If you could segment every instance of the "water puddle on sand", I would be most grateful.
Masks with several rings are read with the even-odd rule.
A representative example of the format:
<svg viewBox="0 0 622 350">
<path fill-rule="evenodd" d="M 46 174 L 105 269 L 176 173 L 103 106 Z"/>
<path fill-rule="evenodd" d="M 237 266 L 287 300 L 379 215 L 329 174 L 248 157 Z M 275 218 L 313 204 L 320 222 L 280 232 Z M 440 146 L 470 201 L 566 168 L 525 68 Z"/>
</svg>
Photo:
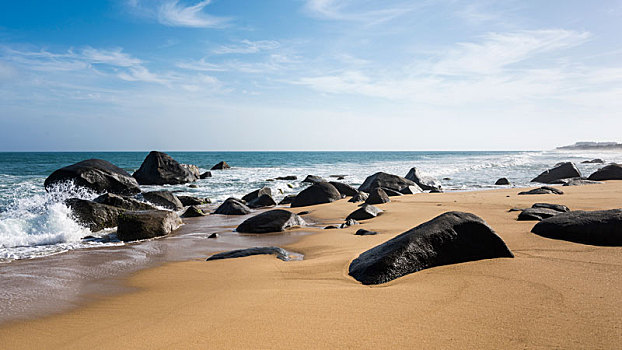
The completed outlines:
<svg viewBox="0 0 622 350">
<path fill-rule="evenodd" d="M 292 243 L 299 237 L 310 232 L 288 232 L 259 235 L 239 234 L 233 231 L 236 226 L 247 218 L 258 213 L 243 216 L 233 216 L 211 215 L 203 217 L 183 219 L 185 224 L 172 235 L 167 237 L 131 244 L 101 248 L 80 249 L 36 259 L 15 261 L 0 264 L 0 324 L 10 321 L 33 318 L 69 310 L 93 300 L 98 296 L 126 292 L 130 289 L 122 284 L 121 279 L 137 271 L 169 262 L 204 259 L 218 252 L 255 247 L 274 246 L 280 247 Z M 218 238 L 207 238 L 211 233 L 218 233 Z"/>
</svg>

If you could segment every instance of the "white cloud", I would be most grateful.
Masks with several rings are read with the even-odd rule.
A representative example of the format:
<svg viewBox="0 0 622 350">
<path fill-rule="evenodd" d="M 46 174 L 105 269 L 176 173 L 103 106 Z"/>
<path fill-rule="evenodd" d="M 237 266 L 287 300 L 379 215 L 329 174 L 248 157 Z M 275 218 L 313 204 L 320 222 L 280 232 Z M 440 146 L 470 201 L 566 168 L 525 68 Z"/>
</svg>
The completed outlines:
<svg viewBox="0 0 622 350">
<path fill-rule="evenodd" d="M 151 72 L 146 68 L 141 66 L 132 67 L 127 71 L 119 73 L 118 76 L 120 78 L 127 81 L 134 81 L 154 83 L 158 83 L 163 84 L 168 82 L 168 80 L 158 75 Z"/>
<path fill-rule="evenodd" d="M 212 2 L 209 0 L 201 1 L 193 5 L 181 5 L 179 0 L 173 0 L 171 1 L 167 1 L 159 6 L 157 13 L 157 17 L 159 22 L 165 25 L 175 27 L 213 28 L 217 27 L 221 27 L 227 23 L 230 19 L 211 15 L 204 12 L 204 8 Z"/>
<path fill-rule="evenodd" d="M 141 65 L 143 61 L 125 53 L 123 53 L 121 48 L 119 48 L 108 50 L 101 50 L 95 49 L 91 47 L 87 47 L 81 51 L 81 57 L 85 60 L 91 63 L 102 64 L 106 64 L 121 67 L 129 67 Z"/>
<path fill-rule="evenodd" d="M 263 51 L 273 50 L 279 48 L 281 44 L 277 41 L 269 40 L 252 41 L 248 40 L 242 40 L 241 44 L 237 45 L 221 46 L 213 51 L 213 53 L 218 54 L 246 54 L 257 53 Z"/>
<path fill-rule="evenodd" d="M 376 24 L 388 21 L 411 12 L 426 5 L 425 1 L 421 2 L 411 1 L 396 1 L 354 0 L 306 0 L 304 7 L 307 13 L 314 17 L 322 19 L 347 21 L 364 22 L 371 24 Z"/>
</svg>

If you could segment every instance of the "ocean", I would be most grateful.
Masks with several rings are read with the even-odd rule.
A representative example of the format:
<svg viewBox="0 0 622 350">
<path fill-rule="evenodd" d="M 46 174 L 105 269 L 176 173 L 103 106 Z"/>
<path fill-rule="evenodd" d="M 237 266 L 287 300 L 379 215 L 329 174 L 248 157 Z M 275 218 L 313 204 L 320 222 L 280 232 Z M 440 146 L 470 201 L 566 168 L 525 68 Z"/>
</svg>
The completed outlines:
<svg viewBox="0 0 622 350">
<path fill-rule="evenodd" d="M 286 195 L 298 192 L 306 185 L 300 182 L 309 174 L 318 175 L 328 179 L 332 175 L 345 175 L 343 182 L 356 186 L 360 185 L 367 176 L 379 171 L 405 176 L 409 169 L 415 165 L 422 174 L 440 179 L 445 191 L 465 191 L 498 188 L 494 184 L 497 178 L 507 177 L 515 187 L 534 186 L 529 181 L 543 171 L 561 161 L 573 161 L 585 176 L 603 165 L 597 164 L 582 164 L 581 161 L 600 157 L 607 162 L 622 162 L 622 152 L 568 151 L 518 151 L 513 152 L 169 152 L 180 163 L 195 164 L 204 172 L 223 159 L 233 167 L 229 170 L 212 172 L 213 177 L 196 182 L 197 188 L 191 188 L 186 185 L 168 186 L 143 186 L 144 191 L 164 188 L 190 195 L 210 198 L 215 205 L 231 196 L 238 197 L 264 186 L 271 186 L 277 201 Z M 56 254 L 77 249 L 124 245 L 120 242 L 84 242 L 82 238 L 93 233 L 73 220 L 64 200 L 71 197 L 94 198 L 95 194 L 82 189 L 72 188 L 60 188 L 48 193 L 43 187 L 44 179 L 56 169 L 90 158 L 99 158 L 109 161 L 131 173 L 138 169 L 148 152 L 53 152 L 21 153 L 0 153 L 0 262 L 28 259 Z M 266 181 L 277 176 L 295 175 L 299 179 L 294 181 Z"/>
</svg>

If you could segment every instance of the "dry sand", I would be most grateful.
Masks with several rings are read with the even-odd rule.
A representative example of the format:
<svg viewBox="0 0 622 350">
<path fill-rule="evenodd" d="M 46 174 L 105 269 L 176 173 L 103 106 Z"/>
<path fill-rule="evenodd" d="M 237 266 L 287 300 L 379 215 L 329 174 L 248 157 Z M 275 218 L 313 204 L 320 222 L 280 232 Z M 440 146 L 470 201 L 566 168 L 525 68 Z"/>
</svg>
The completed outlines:
<svg viewBox="0 0 622 350">
<path fill-rule="evenodd" d="M 113 296 L 102 296 L 87 305 L 67 313 L 5 325 L 0 328 L 0 349 L 107 348 L 115 349 L 258 348 L 546 348 L 620 348 L 622 341 L 622 247 L 599 247 L 543 238 L 529 232 L 535 222 L 516 222 L 517 212 L 506 212 L 511 207 L 527 207 L 536 202 L 561 203 L 573 209 L 596 210 L 622 207 L 622 181 L 605 184 L 562 188 L 567 194 L 518 196 L 519 189 L 437 194 L 422 194 L 392 198 L 392 202 L 380 206 L 386 213 L 361 225 L 341 230 L 319 230 L 284 248 L 306 254 L 303 261 L 283 262 L 271 256 L 258 256 L 228 260 L 173 263 L 140 272 L 123 282 L 136 288 L 134 292 Z M 348 264 L 362 252 L 450 209 L 471 212 L 484 218 L 504 240 L 515 255 L 514 259 L 492 259 L 427 269 L 378 286 L 363 286 L 347 275 Z M 296 209 L 312 211 L 310 215 L 327 223 L 338 223 L 357 206 L 342 200 L 335 203 Z M 360 227 L 380 232 L 378 236 L 353 236 Z"/>
</svg>

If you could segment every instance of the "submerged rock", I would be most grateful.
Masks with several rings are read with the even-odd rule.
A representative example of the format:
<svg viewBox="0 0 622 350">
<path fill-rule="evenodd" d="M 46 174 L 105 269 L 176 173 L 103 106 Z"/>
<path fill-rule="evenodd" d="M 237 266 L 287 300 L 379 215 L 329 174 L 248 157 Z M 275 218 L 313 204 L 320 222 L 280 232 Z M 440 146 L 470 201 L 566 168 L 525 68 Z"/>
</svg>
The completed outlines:
<svg viewBox="0 0 622 350">
<path fill-rule="evenodd" d="M 201 179 L 211 178 L 212 176 L 212 175 L 211 171 L 207 171 L 203 173 L 198 177 Z"/>
<path fill-rule="evenodd" d="M 212 167 L 211 170 L 223 170 L 232 168 L 224 161 L 221 161 Z"/>
<path fill-rule="evenodd" d="M 236 231 L 242 233 L 260 233 L 281 232 L 291 227 L 298 226 L 303 226 L 307 223 L 298 215 L 283 209 L 276 209 L 264 212 L 248 219 L 243 222 L 237 227 Z"/>
<path fill-rule="evenodd" d="M 553 183 L 559 180 L 569 178 L 581 177 L 581 174 L 574 164 L 571 162 L 563 162 L 555 165 L 555 167 L 545 171 L 535 178 L 530 181 L 532 182 L 549 183 Z"/>
<path fill-rule="evenodd" d="M 66 199 L 65 203 L 71 210 L 73 218 L 81 225 L 89 228 L 93 233 L 108 228 L 116 227 L 118 223 L 118 216 L 127 210 L 121 208 L 99 203 L 93 201 L 75 198 Z"/>
<path fill-rule="evenodd" d="M 470 213 L 456 212 L 447 212 L 363 253 L 350 264 L 349 274 L 364 285 L 385 283 L 408 274 L 432 267 L 477 260 L 504 257 L 514 257 L 500 237 L 480 218 Z"/>
<path fill-rule="evenodd" d="M 272 246 L 273 247 L 256 247 L 252 248 L 235 250 L 216 254 L 208 258 L 206 261 L 225 259 L 245 257 L 255 255 L 275 255 L 279 259 L 285 261 L 291 260 L 289 253 L 285 250 L 281 248 Z"/>
<path fill-rule="evenodd" d="M 369 193 L 373 188 L 381 187 L 391 189 L 399 192 L 400 191 L 409 186 L 412 186 L 416 184 L 412 181 L 402 177 L 382 172 L 379 172 L 366 178 L 363 184 L 357 190 Z"/>
<path fill-rule="evenodd" d="M 75 186 L 87 188 L 97 193 L 103 193 L 105 192 L 124 195 L 133 195 L 141 192 L 137 181 L 124 170 L 104 160 L 98 159 L 89 159 L 62 168 L 55 171 L 45 179 L 44 185 L 47 190 L 57 184 L 69 181 L 73 182 Z"/>
<path fill-rule="evenodd" d="M 348 215 L 347 220 L 353 219 L 358 221 L 370 219 L 375 217 L 382 213 L 382 210 L 372 205 L 368 204 L 364 204 L 358 209 Z"/>
<path fill-rule="evenodd" d="M 179 210 L 183 209 L 183 205 L 180 201 L 174 194 L 169 191 L 165 190 L 158 191 L 154 191 L 143 193 L 144 199 L 151 203 L 164 208 L 172 210 Z"/>
<path fill-rule="evenodd" d="M 510 185 L 510 183 L 508 179 L 506 178 L 499 178 L 495 183 L 495 185 Z"/>
<path fill-rule="evenodd" d="M 353 187 L 347 184 L 335 181 L 330 181 L 329 183 L 335 187 L 343 197 L 351 196 L 355 196 L 359 191 L 357 190 Z"/>
<path fill-rule="evenodd" d="M 543 187 L 538 188 L 527 191 L 523 191 L 518 193 L 518 195 L 528 195 L 547 194 L 553 194 L 562 195 L 563 191 L 557 189 L 552 187 L 547 186 L 543 186 Z"/>
<path fill-rule="evenodd" d="M 291 204 L 291 207 L 298 207 L 314 205 L 318 204 L 329 203 L 341 199 L 341 195 L 337 189 L 334 186 L 327 182 L 318 182 L 307 188 L 302 191 L 296 196 Z"/>
<path fill-rule="evenodd" d="M 128 211 L 119 215 L 118 219 L 117 238 L 123 241 L 132 241 L 153 238 L 166 235 L 180 227 L 183 223 L 181 219 L 175 212 L 163 210 L 152 210 L 148 211 Z"/>
<path fill-rule="evenodd" d="M 230 197 L 221 204 L 214 212 L 214 214 L 231 215 L 245 215 L 251 212 L 250 208 L 240 200 L 232 197 Z"/>
<path fill-rule="evenodd" d="M 140 167 L 132 176 L 142 185 L 154 185 L 177 184 L 182 184 L 195 181 L 198 178 L 166 153 L 156 151 L 152 151 L 147 156 Z"/>
<path fill-rule="evenodd" d="M 382 188 L 375 188 L 370 191 L 370 193 L 365 203 L 368 204 L 381 204 L 390 202 L 390 200 L 388 196 Z"/>
<path fill-rule="evenodd" d="M 531 232 L 547 238 L 557 239 L 586 244 L 604 246 L 622 246 L 622 209 L 613 209 L 611 210 L 589 211 L 573 211 L 559 214 L 541 221 L 532 228 Z"/>
<path fill-rule="evenodd" d="M 613 163 L 599 169 L 588 177 L 589 180 L 601 181 L 608 180 L 622 180 L 622 165 Z"/>
<path fill-rule="evenodd" d="M 275 180 L 283 180 L 290 181 L 297 180 L 297 176 L 290 175 L 292 176 L 288 176 L 276 177 Z"/>
<path fill-rule="evenodd" d="M 441 183 L 437 180 L 431 177 L 426 176 L 422 176 L 414 166 L 409 171 L 405 178 L 410 180 L 417 184 L 422 190 L 432 190 L 436 189 L 441 190 Z"/>
<path fill-rule="evenodd" d="M 604 164 L 604 161 L 601 159 L 597 158 L 595 159 L 583 161 L 580 163 L 587 164 Z"/>
<path fill-rule="evenodd" d="M 156 208 L 148 203 L 142 202 L 133 198 L 128 197 L 124 197 L 116 194 L 106 193 L 92 200 L 97 203 L 104 204 L 128 210 L 155 210 Z"/>
</svg>

